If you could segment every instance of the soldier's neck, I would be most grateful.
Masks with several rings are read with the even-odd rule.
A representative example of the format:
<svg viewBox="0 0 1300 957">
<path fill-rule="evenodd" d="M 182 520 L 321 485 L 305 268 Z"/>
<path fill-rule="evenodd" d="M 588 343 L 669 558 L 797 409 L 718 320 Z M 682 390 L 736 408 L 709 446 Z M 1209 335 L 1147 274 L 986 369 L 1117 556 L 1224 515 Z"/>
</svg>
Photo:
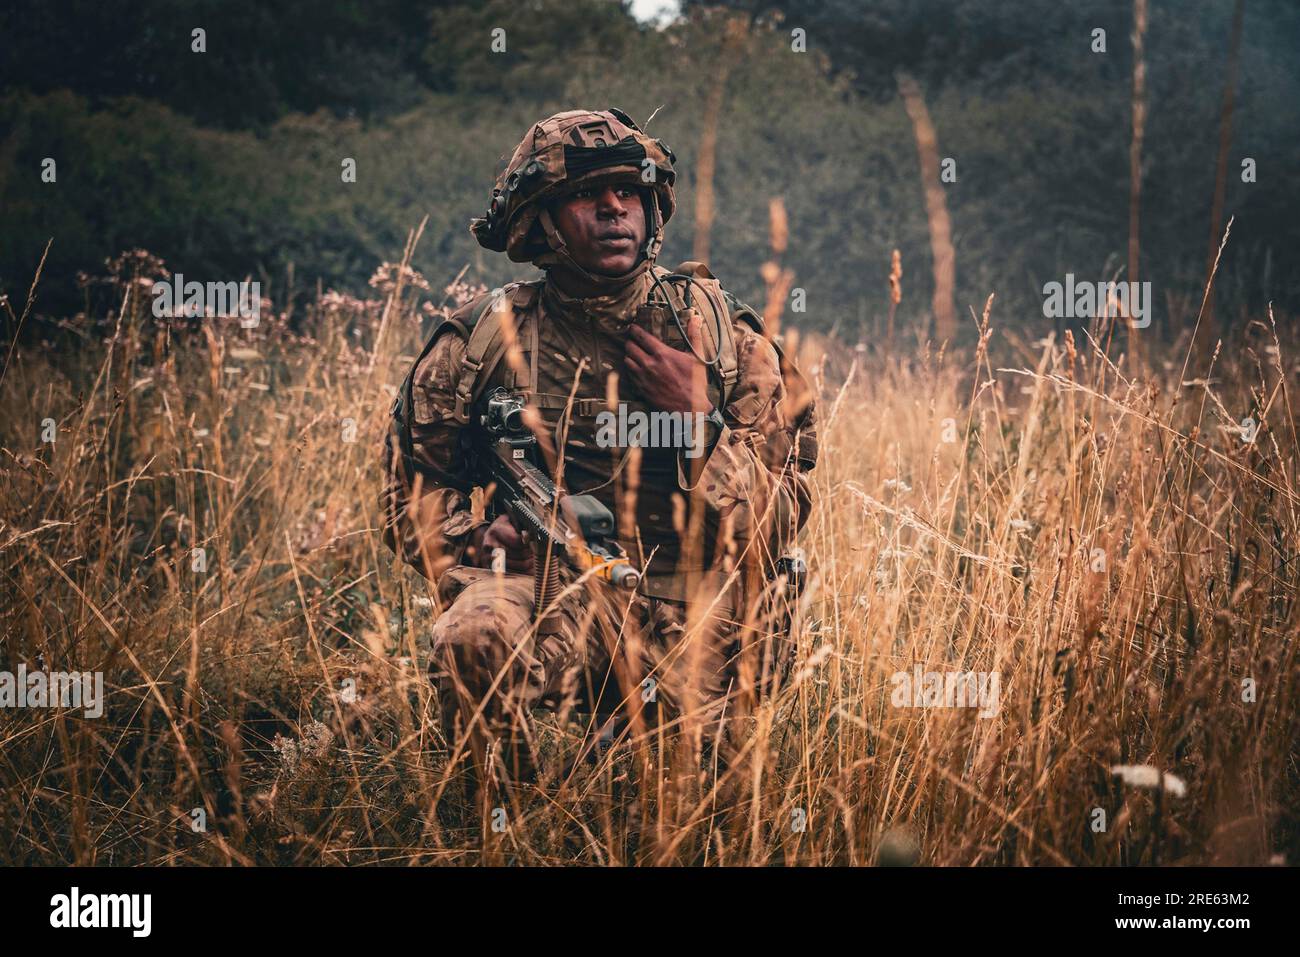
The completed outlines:
<svg viewBox="0 0 1300 957">
<path fill-rule="evenodd" d="M 629 318 L 646 297 L 649 285 L 647 270 L 644 264 L 621 276 L 615 277 L 585 277 L 562 265 L 551 266 L 547 270 L 547 288 L 543 296 L 551 308 L 566 313 L 586 313 L 592 318 Z"/>
<path fill-rule="evenodd" d="M 607 276 L 587 273 L 583 274 L 563 264 L 556 264 L 546 268 L 548 281 L 567 297 L 577 299 L 616 295 L 638 281 L 645 272 L 644 264 L 640 264 L 628 272 L 618 276 Z"/>
</svg>

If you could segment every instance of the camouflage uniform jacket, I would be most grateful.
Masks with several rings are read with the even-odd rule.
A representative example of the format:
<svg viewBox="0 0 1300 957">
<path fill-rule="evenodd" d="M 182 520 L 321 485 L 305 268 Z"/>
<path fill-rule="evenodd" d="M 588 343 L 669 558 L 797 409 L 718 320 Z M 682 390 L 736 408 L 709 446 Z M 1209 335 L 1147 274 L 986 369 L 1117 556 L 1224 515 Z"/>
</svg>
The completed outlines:
<svg viewBox="0 0 1300 957">
<path fill-rule="evenodd" d="M 678 448 L 607 448 L 597 443 L 597 416 L 614 399 L 632 411 L 649 409 L 623 368 L 627 324 L 654 317 L 650 279 L 644 275 L 621 294 L 591 299 L 570 299 L 550 280 L 506 287 L 513 307 L 514 340 L 506 358 L 490 370 L 482 395 L 498 385 L 528 391 L 564 464 L 560 483 L 568 492 L 594 494 L 617 516 L 620 540 L 633 563 L 646 569 L 642 594 L 681 601 L 683 576 L 711 571 L 728 575 L 741 564 L 764 573 L 806 524 L 815 490 L 809 473 L 818 456 L 812 397 L 801 375 L 742 314 L 749 309 L 726 298 L 735 335 L 737 377 L 722 407 L 719 383 L 710 376 L 709 396 L 727 423 L 711 449 L 691 458 Z M 463 427 L 454 414 L 466 343 L 460 334 L 436 334 L 411 379 L 410 457 L 402 456 L 398 422 L 390 430 L 385 446 L 386 483 L 381 500 L 386 543 L 430 580 L 450 567 L 466 563 L 465 549 L 477 525 L 468 491 L 478 483 L 467 470 L 462 428 L 475 429 L 476 415 Z M 672 320 L 657 325 L 669 346 L 688 348 Z M 485 303 L 482 296 L 459 308 L 451 317 L 463 322 Z M 699 529 L 701 547 L 683 547 L 687 529 Z"/>
</svg>

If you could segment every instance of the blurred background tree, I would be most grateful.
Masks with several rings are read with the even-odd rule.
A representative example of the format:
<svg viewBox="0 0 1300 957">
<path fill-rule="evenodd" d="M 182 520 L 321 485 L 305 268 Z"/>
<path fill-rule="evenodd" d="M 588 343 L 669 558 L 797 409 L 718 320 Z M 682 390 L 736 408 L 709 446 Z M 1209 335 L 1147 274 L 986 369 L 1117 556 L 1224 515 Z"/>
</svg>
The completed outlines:
<svg viewBox="0 0 1300 957">
<path fill-rule="evenodd" d="M 786 263 L 806 293 L 808 312 L 790 319 L 870 341 L 884 328 L 891 250 L 900 249 L 905 272 L 900 335 L 923 330 L 930 299 L 930 249 L 916 149 L 894 76 L 902 69 L 917 79 L 937 132 L 940 155 L 955 160 L 956 181 L 943 186 L 954 229 L 958 322 L 996 290 L 999 317 L 1035 336 L 1053 327 L 1042 315 L 1042 284 L 1070 272 L 1091 280 L 1110 278 L 1126 263 L 1132 7 L 1129 1 L 821 0 L 703 5 L 687 0 L 681 17 L 658 29 L 612 0 L 488 0 L 484 3 L 321 0 L 264 5 L 248 0 L 11 0 L 0 12 L 0 34 L 13 39 L 0 63 L 0 288 L 24 293 L 48 238 L 54 239 L 36 308 L 58 314 L 83 303 L 72 277 L 127 247 L 143 246 L 192 278 L 260 277 L 276 297 L 311 295 L 318 285 L 359 289 L 378 262 L 396 257 L 409 227 L 430 216 L 415 266 L 436 282 L 470 263 L 473 277 L 494 284 L 530 271 L 478 249 L 466 226 L 485 206 L 493 176 L 531 122 L 560 108 L 621 106 L 669 143 L 679 156 L 681 202 L 662 259 L 668 266 L 690 257 L 702 110 L 715 80 L 726 18 L 742 10 L 751 24 L 726 83 L 717 140 L 711 266 L 742 299 L 762 300 L 758 266 L 767 257 L 768 199 L 782 196 L 791 222 Z M 1156 335 L 1171 336 L 1194 317 L 1204 273 L 1233 0 L 1153 0 L 1147 34 L 1148 120 L 1143 164 L 1142 275 L 1156 291 Z M 1227 328 L 1271 299 L 1284 315 L 1300 307 L 1300 66 L 1300 8 L 1290 0 L 1247 0 L 1224 207 L 1236 220 L 1220 275 L 1220 324 Z M 1248 156 L 1258 163 L 1258 182 L 1242 183 L 1239 163 Z M 57 183 L 40 182 L 43 158 L 57 160 Z M 205 29 L 207 53 L 191 52 L 192 29 Z M 341 181 L 343 159 L 356 159 L 357 182 Z M 490 52 L 495 28 L 506 29 L 506 52 Z M 791 49 L 795 28 L 806 31 L 806 54 Z M 1106 30 L 1106 52 L 1091 50 L 1097 28 Z"/>
</svg>

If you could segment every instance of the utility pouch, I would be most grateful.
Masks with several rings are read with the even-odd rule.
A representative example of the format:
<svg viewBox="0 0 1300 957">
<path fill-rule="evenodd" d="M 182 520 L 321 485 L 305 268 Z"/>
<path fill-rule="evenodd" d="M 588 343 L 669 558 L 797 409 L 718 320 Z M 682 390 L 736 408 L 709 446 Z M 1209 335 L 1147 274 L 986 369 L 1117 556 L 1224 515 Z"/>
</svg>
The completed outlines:
<svg viewBox="0 0 1300 957">
<path fill-rule="evenodd" d="M 647 303 L 638 308 L 635 323 L 663 342 L 668 323 L 669 314 L 668 307 L 654 303 Z"/>
</svg>

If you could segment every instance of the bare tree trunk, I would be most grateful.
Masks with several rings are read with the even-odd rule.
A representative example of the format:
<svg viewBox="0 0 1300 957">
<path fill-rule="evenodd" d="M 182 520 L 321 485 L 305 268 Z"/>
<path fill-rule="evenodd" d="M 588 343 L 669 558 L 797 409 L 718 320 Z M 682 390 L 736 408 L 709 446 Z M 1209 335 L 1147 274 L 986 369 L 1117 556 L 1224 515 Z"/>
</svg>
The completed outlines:
<svg viewBox="0 0 1300 957">
<path fill-rule="evenodd" d="M 919 87 L 907 73 L 899 73 L 896 80 L 914 129 L 921 169 L 932 250 L 934 277 L 934 291 L 932 303 L 936 339 L 941 342 L 954 340 L 957 330 L 954 301 L 955 255 L 951 240 L 951 226 L 940 178 L 940 164 L 935 131 Z"/>
<path fill-rule="evenodd" d="M 717 130 L 725 95 L 725 89 L 728 77 L 735 64 L 749 29 L 749 15 L 738 15 L 728 19 L 716 76 L 705 104 L 702 132 L 698 156 L 696 192 L 695 227 L 692 260 L 708 264 L 711 231 L 715 213 L 714 190 L 713 185 L 715 170 Z"/>
<path fill-rule="evenodd" d="M 1144 39 L 1148 21 L 1147 0 L 1134 0 L 1134 23 L 1132 35 L 1133 54 L 1132 135 L 1130 147 L 1130 199 L 1129 210 L 1128 281 L 1135 283 L 1139 280 L 1141 169 L 1146 113 L 1146 69 L 1144 51 Z M 1141 351 L 1133 329 L 1129 324 L 1128 340 L 1134 361 L 1141 359 Z"/>
<path fill-rule="evenodd" d="M 794 272 L 782 266 L 782 259 L 788 243 L 788 219 L 782 197 L 773 197 L 769 203 L 771 257 L 759 270 L 765 283 L 767 294 L 764 312 L 764 328 L 767 336 L 774 337 L 779 334 L 783 309 L 794 280 Z"/>
<path fill-rule="evenodd" d="M 1215 185 L 1211 212 L 1205 283 L 1209 284 L 1221 241 L 1222 223 L 1226 194 L 1226 183 L 1237 75 L 1244 16 L 1245 0 L 1236 0 L 1232 22 L 1227 69 L 1221 114 L 1219 145 L 1216 163 Z M 1190 346 L 1195 354 L 1198 349 L 1203 351 L 1207 342 L 1215 341 L 1213 317 L 1214 311 L 1214 292 L 1210 289 L 1204 319 L 1206 332 L 1199 343 L 1194 341 Z"/>
</svg>

